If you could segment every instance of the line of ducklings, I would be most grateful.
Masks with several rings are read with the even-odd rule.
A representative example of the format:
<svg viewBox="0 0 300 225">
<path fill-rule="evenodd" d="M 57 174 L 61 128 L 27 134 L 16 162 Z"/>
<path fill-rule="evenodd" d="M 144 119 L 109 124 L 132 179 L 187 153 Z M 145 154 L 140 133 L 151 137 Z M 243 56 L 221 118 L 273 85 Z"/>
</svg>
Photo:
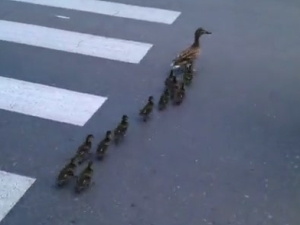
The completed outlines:
<svg viewBox="0 0 300 225">
<path fill-rule="evenodd" d="M 204 34 L 211 34 L 211 32 L 207 31 L 202 28 L 198 28 L 194 34 L 194 42 L 191 46 L 184 50 L 175 58 L 171 64 L 172 68 L 169 75 L 165 81 L 165 88 L 158 102 L 158 108 L 160 111 L 165 109 L 170 101 L 171 99 L 175 105 L 180 105 L 183 101 L 185 97 L 185 86 L 189 86 L 193 79 L 195 70 L 193 68 L 194 62 L 200 54 L 200 47 L 199 38 Z M 93 163 L 92 159 L 79 175 L 75 175 L 75 171 L 77 167 L 77 164 L 80 165 L 85 161 L 91 157 L 92 142 L 95 137 L 90 133 L 86 138 L 85 142 L 79 147 L 75 155 L 65 167 L 60 172 L 57 178 L 57 185 L 61 187 L 67 184 L 72 178 L 76 178 L 75 192 L 79 193 L 90 186 L 92 182 L 92 177 L 94 171 L 92 167 Z M 124 137 L 128 129 L 129 124 L 127 115 L 123 115 L 122 120 L 114 130 L 113 132 L 108 130 L 103 140 L 101 140 L 96 149 L 96 158 L 101 161 L 104 157 L 112 140 L 114 139 L 116 145 Z M 140 110 L 139 114 L 145 122 L 149 119 L 155 105 L 153 96 L 149 96 L 147 104 Z M 174 70 L 179 68 L 183 68 L 183 75 L 181 83 L 174 74 Z"/>
<path fill-rule="evenodd" d="M 194 76 L 194 72 L 192 68 L 192 64 L 190 63 L 186 65 L 185 66 L 182 79 L 180 82 L 174 74 L 174 70 L 172 68 L 169 75 L 166 79 L 164 85 L 165 83 L 165 87 L 163 92 L 159 99 L 158 104 L 158 110 L 162 111 L 162 110 L 166 109 L 167 105 L 172 101 L 174 105 L 180 105 L 183 101 L 185 97 L 185 91 L 186 93 L 185 87 L 190 85 L 192 81 Z M 155 105 L 153 96 L 149 96 L 147 104 L 141 109 L 139 113 L 145 123 L 148 120 L 150 116 L 153 111 L 154 105 Z"/>
<path fill-rule="evenodd" d="M 88 164 L 78 175 L 74 175 L 78 165 L 80 165 L 86 161 L 91 158 L 92 154 L 91 152 L 92 146 L 92 142 L 94 138 L 93 134 L 89 134 L 82 145 L 80 145 L 75 154 L 71 159 L 69 163 L 59 172 L 57 179 L 57 187 L 63 187 L 68 183 L 74 178 L 76 178 L 75 192 L 80 193 L 84 190 L 88 188 L 92 184 L 92 178 L 94 170 L 92 169 L 93 161 L 89 160 Z M 121 121 L 113 131 L 109 130 L 107 131 L 105 136 L 100 142 L 97 147 L 95 154 L 95 158 L 102 161 L 112 141 L 114 141 L 117 145 L 123 139 L 127 131 L 129 126 L 128 117 L 127 115 L 123 115 Z"/>
<path fill-rule="evenodd" d="M 92 142 L 94 138 L 93 134 L 88 134 L 83 144 L 80 145 L 76 152 L 75 156 L 72 157 L 70 161 L 59 173 L 57 180 L 57 185 L 61 187 L 65 186 L 71 179 L 76 178 L 75 191 L 79 193 L 88 188 L 92 183 L 92 177 L 94 171 L 92 167 L 94 161 L 89 160 L 88 165 L 83 169 L 79 175 L 74 175 L 78 165 L 80 165 L 86 161 L 91 158 L 92 154 L 91 152 L 92 146 Z M 177 105 L 181 104 L 185 96 L 185 85 L 189 85 L 193 78 L 193 72 L 190 64 L 186 66 L 186 70 L 183 76 L 183 80 L 180 84 L 177 80 L 176 76 L 173 75 L 173 70 L 171 70 L 170 74 L 165 81 L 165 89 L 159 100 L 158 105 L 158 110 L 164 110 L 171 99 L 173 103 Z M 97 147 L 95 154 L 95 158 L 99 160 L 103 159 L 112 141 L 114 140 L 115 144 L 120 144 L 119 143 L 124 137 L 127 132 L 129 126 L 128 117 L 127 115 L 123 115 L 121 121 L 118 125 L 113 132 L 110 130 L 106 131 L 106 135 L 100 142 Z M 150 96 L 146 105 L 141 109 L 139 113 L 145 123 L 148 119 L 153 110 L 154 106 L 154 100 L 153 96 Z"/>
</svg>

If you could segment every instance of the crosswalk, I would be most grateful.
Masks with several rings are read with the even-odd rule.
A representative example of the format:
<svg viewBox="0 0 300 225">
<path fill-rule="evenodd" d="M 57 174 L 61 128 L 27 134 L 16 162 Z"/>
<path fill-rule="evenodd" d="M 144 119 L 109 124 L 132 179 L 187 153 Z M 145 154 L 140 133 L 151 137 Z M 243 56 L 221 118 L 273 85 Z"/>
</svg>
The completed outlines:
<svg viewBox="0 0 300 225">
<path fill-rule="evenodd" d="M 64 123 L 81 127 L 85 125 L 91 118 L 105 103 L 108 98 L 105 96 L 99 96 L 65 89 L 42 84 L 26 81 L 26 76 L 21 80 L 10 78 L 10 74 L 0 74 L 0 110 L 4 110 L 12 113 L 16 113 L 60 123 Z M 151 50 L 153 43 L 138 42 L 134 40 L 128 40 L 77 32 L 49 27 L 0 19 L 0 42 L 5 42 L 24 45 L 80 55 L 107 59 L 124 63 L 139 64 L 142 60 Z M 19 4 L 38 5 L 42 7 L 64 9 L 113 17 L 130 19 L 128 23 L 133 20 L 163 24 L 167 26 L 171 25 L 180 16 L 181 12 L 162 9 L 95 0 L 4 0 Z M 0 170 L 0 223 L 18 201 L 35 182 L 35 178 L 26 177 Z M 61 15 L 56 16 L 63 19 L 70 19 L 69 17 Z M 53 71 L 54 76 L 58 71 Z"/>
</svg>

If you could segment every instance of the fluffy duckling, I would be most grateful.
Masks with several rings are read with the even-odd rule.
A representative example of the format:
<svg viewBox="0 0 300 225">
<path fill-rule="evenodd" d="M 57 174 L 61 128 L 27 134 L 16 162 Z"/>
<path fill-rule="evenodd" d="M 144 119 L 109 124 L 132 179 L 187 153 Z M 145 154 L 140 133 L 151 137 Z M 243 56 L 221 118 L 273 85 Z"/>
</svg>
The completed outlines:
<svg viewBox="0 0 300 225">
<path fill-rule="evenodd" d="M 77 168 L 75 161 L 76 157 L 72 158 L 70 162 L 61 170 L 57 178 L 57 185 L 60 187 L 66 184 L 70 179 L 70 178 L 74 177 L 76 166 Z"/>
<path fill-rule="evenodd" d="M 177 91 L 175 97 L 174 102 L 176 105 L 180 105 L 182 102 L 185 96 L 185 90 L 184 83 L 181 83 L 180 89 Z"/>
<path fill-rule="evenodd" d="M 86 138 L 85 142 L 79 147 L 76 153 L 76 156 L 74 156 L 78 159 L 78 163 L 79 165 L 83 163 L 87 158 L 90 154 L 90 151 L 92 146 L 92 142 L 94 138 L 95 137 L 91 134 L 89 134 Z"/>
<path fill-rule="evenodd" d="M 128 120 L 128 116 L 127 115 L 123 115 L 122 118 L 121 122 L 118 125 L 115 129 L 114 131 L 114 135 L 115 143 L 118 143 L 120 139 L 120 138 L 124 137 L 128 129 L 129 124 Z"/>
<path fill-rule="evenodd" d="M 169 101 L 170 94 L 168 89 L 167 87 L 161 96 L 158 104 L 159 111 L 160 110 L 164 110 L 166 107 Z"/>
<path fill-rule="evenodd" d="M 142 108 L 144 109 L 141 109 L 139 114 L 143 117 L 143 121 L 146 122 L 150 115 L 153 110 L 154 104 L 153 100 L 154 100 L 153 96 L 150 96 L 148 99 L 148 100 L 147 104 Z"/>
<path fill-rule="evenodd" d="M 211 34 L 211 32 L 207 31 L 206 30 L 202 28 L 199 28 L 195 31 L 194 36 L 194 41 L 192 45 L 186 49 L 181 52 L 173 61 L 171 65 L 174 68 L 178 68 L 188 63 L 193 63 L 194 60 L 198 58 L 198 57 L 201 53 L 200 44 L 200 40 L 199 42 L 200 37 L 204 34 Z"/>
<path fill-rule="evenodd" d="M 166 88 L 170 88 L 171 84 L 172 86 L 173 77 L 175 77 L 173 73 L 173 72 L 172 68 L 169 75 L 166 79 L 165 82 L 165 86 Z"/>
<path fill-rule="evenodd" d="M 171 83 L 169 88 L 170 96 L 171 99 L 174 99 L 175 93 L 177 92 L 178 88 L 178 82 L 176 77 L 174 76 Z"/>
<path fill-rule="evenodd" d="M 99 144 L 96 151 L 97 159 L 102 160 L 108 148 L 111 141 L 111 137 L 112 133 L 110 130 L 106 132 L 106 136 L 105 137 Z"/>
<path fill-rule="evenodd" d="M 193 65 L 189 64 L 187 66 L 186 64 L 186 69 L 183 75 L 183 80 L 185 85 L 189 86 L 190 85 L 192 81 L 194 76 L 192 68 L 192 66 Z"/>
<path fill-rule="evenodd" d="M 94 172 L 92 168 L 91 167 L 93 163 L 94 162 L 90 161 L 87 166 L 81 173 L 78 178 L 76 183 L 75 190 L 78 194 L 79 193 L 90 186 L 92 178 L 93 172 Z"/>
</svg>

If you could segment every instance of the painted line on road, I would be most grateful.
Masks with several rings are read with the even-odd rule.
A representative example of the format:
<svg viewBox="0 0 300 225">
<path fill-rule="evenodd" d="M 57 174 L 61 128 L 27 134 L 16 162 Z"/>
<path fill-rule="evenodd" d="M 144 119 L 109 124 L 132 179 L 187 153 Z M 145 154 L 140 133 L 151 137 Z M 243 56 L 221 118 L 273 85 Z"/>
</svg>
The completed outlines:
<svg viewBox="0 0 300 225">
<path fill-rule="evenodd" d="M 103 58 L 125 62 L 138 64 L 145 56 L 152 46 L 152 44 L 138 42 L 92 35 L 88 34 L 74 32 L 40 26 L 15 22 L 0 20 L 0 40 L 34 46 L 80 54 Z"/>
<path fill-rule="evenodd" d="M 70 19 L 70 17 L 59 15 L 54 15 L 58 18 L 65 19 Z"/>
<path fill-rule="evenodd" d="M 54 7 L 69 9 L 94 13 L 126 18 L 146 21 L 150 22 L 154 22 L 167 24 L 171 24 L 177 19 L 181 12 L 168 10 L 149 7 L 144 7 L 138 6 L 112 2 L 95 0 L 13 0 L 11 1 L 21 2 Z"/>
<path fill-rule="evenodd" d="M 68 90 L 44 85 L 40 84 L 23 81 L 5 77 L 0 77 L 0 109 L 37 117 L 79 126 L 83 126 L 104 103 L 108 98 L 99 96 L 83 93 Z"/>
<path fill-rule="evenodd" d="M 9 212 L 16 204 L 31 186 L 32 186 L 36 179 L 15 174 L 6 172 L 4 171 L 0 171 L 0 223 Z"/>
</svg>

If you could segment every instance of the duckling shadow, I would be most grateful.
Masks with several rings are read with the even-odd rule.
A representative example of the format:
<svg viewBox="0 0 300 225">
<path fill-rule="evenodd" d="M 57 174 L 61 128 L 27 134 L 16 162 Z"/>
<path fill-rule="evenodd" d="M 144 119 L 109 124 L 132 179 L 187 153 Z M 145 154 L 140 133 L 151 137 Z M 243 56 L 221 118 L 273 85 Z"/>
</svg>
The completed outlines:
<svg viewBox="0 0 300 225">
<path fill-rule="evenodd" d="M 148 115 L 150 116 L 146 116 L 138 115 L 140 116 L 136 116 L 138 117 L 136 118 L 139 123 L 142 124 L 147 124 L 147 123 L 152 121 L 153 120 L 152 116 Z"/>
<path fill-rule="evenodd" d="M 113 142 L 115 146 L 119 146 L 120 144 L 124 143 L 126 138 L 124 137 L 126 136 L 121 136 L 123 137 L 118 137 L 118 138 L 113 140 Z"/>
<path fill-rule="evenodd" d="M 74 176 L 73 178 L 66 183 L 64 184 L 59 184 L 57 181 L 57 179 L 51 186 L 53 190 L 58 190 L 62 191 L 68 189 L 66 188 L 70 188 L 70 187 L 75 185 L 76 183 L 77 176 Z"/>
<path fill-rule="evenodd" d="M 78 189 L 78 188 L 75 184 L 71 190 L 72 193 L 71 193 L 73 197 L 78 198 L 76 197 L 82 196 L 88 194 L 89 191 L 93 190 L 96 185 L 95 181 L 91 181 L 91 184 L 89 186 L 85 187 L 82 189 Z"/>
</svg>

